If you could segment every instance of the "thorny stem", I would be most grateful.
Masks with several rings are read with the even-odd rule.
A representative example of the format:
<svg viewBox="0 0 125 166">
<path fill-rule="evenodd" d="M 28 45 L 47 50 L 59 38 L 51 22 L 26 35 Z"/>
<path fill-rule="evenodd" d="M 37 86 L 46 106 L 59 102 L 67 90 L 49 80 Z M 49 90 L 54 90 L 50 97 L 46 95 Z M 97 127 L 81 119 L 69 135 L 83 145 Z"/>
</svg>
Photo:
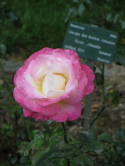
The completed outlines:
<svg viewBox="0 0 125 166">
<path fill-rule="evenodd" d="M 64 122 L 62 122 L 62 126 L 64 131 L 64 140 L 66 144 L 68 144 L 67 135 L 66 127 Z M 67 166 L 70 166 L 70 161 L 71 160 L 67 159 Z"/>
<path fill-rule="evenodd" d="M 98 66 L 96 62 L 94 62 L 96 66 L 100 71 L 101 72 L 102 72 L 102 68 L 99 66 Z"/>
<path fill-rule="evenodd" d="M 30 141 L 32 138 L 30 131 L 30 120 L 29 118 L 26 122 L 26 126 L 29 139 Z"/>
<path fill-rule="evenodd" d="M 96 114 L 92 119 L 90 122 L 90 128 L 93 124 L 98 118 L 101 114 L 105 108 L 105 106 L 103 104 L 99 110 L 98 110 Z"/>
</svg>

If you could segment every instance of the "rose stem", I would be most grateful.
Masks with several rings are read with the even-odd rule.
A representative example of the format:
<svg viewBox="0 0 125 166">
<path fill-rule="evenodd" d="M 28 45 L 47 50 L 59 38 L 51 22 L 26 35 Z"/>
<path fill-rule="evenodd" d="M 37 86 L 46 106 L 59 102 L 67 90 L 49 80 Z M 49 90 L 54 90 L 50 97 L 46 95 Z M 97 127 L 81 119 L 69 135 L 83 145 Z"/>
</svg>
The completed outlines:
<svg viewBox="0 0 125 166">
<path fill-rule="evenodd" d="M 64 122 L 62 122 L 62 126 L 64 131 L 64 140 L 66 144 L 68 144 L 67 135 L 66 127 Z M 67 163 L 68 165 L 66 166 L 70 166 L 70 161 L 71 160 L 67 159 Z"/>
<path fill-rule="evenodd" d="M 105 108 L 105 106 L 103 104 L 100 109 L 99 107 L 99 109 L 95 115 L 90 122 L 90 127 L 92 127 L 93 123 L 97 120 Z"/>
</svg>

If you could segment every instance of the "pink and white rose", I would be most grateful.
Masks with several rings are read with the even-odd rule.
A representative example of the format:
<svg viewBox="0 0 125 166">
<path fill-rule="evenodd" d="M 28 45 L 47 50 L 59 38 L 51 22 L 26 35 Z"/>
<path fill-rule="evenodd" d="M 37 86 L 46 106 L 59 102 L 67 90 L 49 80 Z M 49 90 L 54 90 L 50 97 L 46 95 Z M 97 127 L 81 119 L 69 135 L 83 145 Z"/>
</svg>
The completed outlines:
<svg viewBox="0 0 125 166">
<path fill-rule="evenodd" d="M 18 69 L 15 75 L 14 80 L 15 87 L 13 92 L 15 99 L 23 108 L 23 112 L 25 117 L 29 117 L 33 118 L 37 121 L 39 118 L 43 121 L 50 119 L 54 120 L 58 122 L 65 122 L 69 117 L 70 121 L 78 119 L 81 115 L 82 105 L 81 101 L 85 95 L 93 92 L 94 85 L 93 81 L 95 77 L 93 71 L 89 67 L 85 65 L 81 65 L 79 57 L 75 51 L 69 50 L 57 49 L 47 48 L 43 48 L 43 49 L 33 54 L 27 59 L 22 67 Z"/>
</svg>

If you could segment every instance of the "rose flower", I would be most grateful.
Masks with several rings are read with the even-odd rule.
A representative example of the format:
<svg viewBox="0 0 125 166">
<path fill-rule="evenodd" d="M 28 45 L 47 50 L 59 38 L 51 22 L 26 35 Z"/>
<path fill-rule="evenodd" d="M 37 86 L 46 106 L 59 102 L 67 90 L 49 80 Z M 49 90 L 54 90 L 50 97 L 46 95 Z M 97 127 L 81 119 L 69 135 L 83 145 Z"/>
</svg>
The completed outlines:
<svg viewBox="0 0 125 166">
<path fill-rule="evenodd" d="M 22 67 L 18 69 L 15 75 L 14 80 L 15 87 L 14 90 L 14 98 L 20 105 L 23 109 L 24 116 L 34 118 L 36 121 L 40 119 L 44 121 L 51 119 L 58 122 L 64 122 L 69 118 L 70 121 L 78 119 L 81 115 L 82 105 L 81 101 L 85 95 L 93 92 L 94 86 L 93 81 L 95 77 L 93 71 L 89 67 L 85 65 L 81 65 L 80 60 L 78 55 L 75 51 L 69 50 L 47 48 L 43 48 L 43 49 L 33 54 L 27 59 Z"/>
</svg>

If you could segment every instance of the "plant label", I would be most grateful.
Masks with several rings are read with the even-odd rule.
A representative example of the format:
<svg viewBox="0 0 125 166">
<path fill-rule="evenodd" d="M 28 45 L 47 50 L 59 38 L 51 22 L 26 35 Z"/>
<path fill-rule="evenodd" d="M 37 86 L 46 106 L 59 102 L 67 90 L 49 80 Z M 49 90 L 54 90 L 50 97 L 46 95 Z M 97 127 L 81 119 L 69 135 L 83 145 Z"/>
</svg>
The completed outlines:
<svg viewBox="0 0 125 166">
<path fill-rule="evenodd" d="M 108 64 L 112 62 L 116 47 L 118 39 L 118 34 L 115 32 L 107 30 L 91 25 L 87 25 L 82 23 L 71 21 L 68 25 L 65 37 L 63 44 L 63 49 L 70 49 L 76 51 L 81 58 L 85 58 L 90 60 L 97 61 Z"/>
</svg>

